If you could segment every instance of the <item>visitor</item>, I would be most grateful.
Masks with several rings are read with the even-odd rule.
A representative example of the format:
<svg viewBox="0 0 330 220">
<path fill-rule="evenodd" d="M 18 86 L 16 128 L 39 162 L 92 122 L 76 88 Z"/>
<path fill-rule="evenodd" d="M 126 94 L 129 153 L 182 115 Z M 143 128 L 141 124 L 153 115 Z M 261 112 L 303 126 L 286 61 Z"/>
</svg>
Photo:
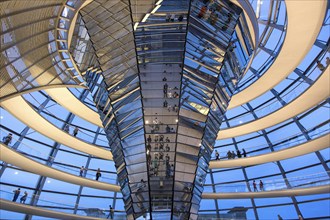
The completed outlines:
<svg viewBox="0 0 330 220">
<path fill-rule="evenodd" d="M 157 117 L 155 117 L 154 121 L 153 119 L 153 124 L 159 124 L 159 121 Z"/>
<path fill-rule="evenodd" d="M 79 173 L 80 177 L 84 177 L 83 176 L 85 169 L 83 165 L 80 169 L 80 172 Z"/>
<path fill-rule="evenodd" d="M 262 181 L 263 180 L 260 180 L 259 185 L 259 187 L 260 191 L 264 191 L 264 185 Z"/>
<path fill-rule="evenodd" d="M 170 129 L 169 125 L 166 125 L 166 133 L 170 133 L 171 131 L 171 127 Z"/>
<path fill-rule="evenodd" d="M 206 13 L 207 9 L 208 8 L 204 5 L 200 10 L 199 15 L 198 13 L 198 18 L 203 18 L 205 13 Z"/>
<path fill-rule="evenodd" d="M 28 194 L 25 190 L 24 194 L 20 199 L 20 203 L 25 204 L 26 199 L 27 199 Z"/>
<path fill-rule="evenodd" d="M 175 20 L 175 14 L 171 14 L 170 19 L 171 22 L 174 22 Z"/>
<path fill-rule="evenodd" d="M 164 142 L 160 143 L 159 149 L 160 151 L 164 151 Z"/>
<path fill-rule="evenodd" d="M 160 152 L 159 155 L 159 160 L 165 160 L 163 159 L 164 155 L 163 152 Z"/>
<path fill-rule="evenodd" d="M 163 81 L 167 81 L 167 78 L 165 77 L 161 80 Z"/>
<path fill-rule="evenodd" d="M 215 152 L 216 160 L 220 160 L 218 151 L 216 149 Z"/>
<path fill-rule="evenodd" d="M 149 135 L 147 139 L 147 142 L 150 143 L 151 143 L 152 139 L 151 140 L 151 135 Z"/>
<path fill-rule="evenodd" d="M 323 64 L 319 61 L 317 61 L 317 66 L 320 71 L 326 70 L 325 69 L 325 68 Z"/>
<path fill-rule="evenodd" d="M 19 196 L 20 192 L 20 188 L 17 188 L 19 189 L 12 191 L 14 192 L 14 196 L 12 201 L 15 202 L 16 202 L 16 201 Z"/>
<path fill-rule="evenodd" d="M 168 162 L 166 165 L 166 178 L 169 178 L 171 174 L 171 167 Z"/>
<path fill-rule="evenodd" d="M 173 108 L 174 111 L 177 112 L 178 112 L 178 106 L 175 104 Z"/>
<path fill-rule="evenodd" d="M 109 215 L 107 217 L 108 220 L 110 216 L 110 219 L 113 219 L 114 217 L 114 210 L 110 204 L 109 207 Z"/>
<path fill-rule="evenodd" d="M 166 14 L 166 18 L 165 21 L 167 22 L 171 21 L 170 20 L 171 15 L 170 14 Z M 165 72 L 165 71 L 164 70 L 164 72 Z"/>
<path fill-rule="evenodd" d="M 168 88 L 168 84 L 166 82 L 163 86 L 163 90 L 167 92 Z"/>
<path fill-rule="evenodd" d="M 230 159 L 232 158 L 232 155 L 229 149 L 227 153 L 227 158 Z"/>
<path fill-rule="evenodd" d="M 170 176 L 173 177 L 174 175 L 174 164 L 171 165 Z"/>
<path fill-rule="evenodd" d="M 76 135 L 77 135 L 79 130 L 78 127 L 75 127 L 74 131 L 73 132 L 73 136 L 76 137 Z"/>
<path fill-rule="evenodd" d="M 169 148 L 168 143 L 165 148 L 168 153 L 170 150 L 170 146 Z"/>
<path fill-rule="evenodd" d="M 165 141 L 169 143 L 170 141 L 170 140 L 167 136 L 165 140 Z"/>
<path fill-rule="evenodd" d="M 329 66 L 330 64 L 330 57 L 327 57 L 326 60 L 326 65 Z"/>
<path fill-rule="evenodd" d="M 64 131 L 67 133 L 69 133 L 69 129 L 70 131 L 68 123 L 66 126 L 65 124 Z"/>
<path fill-rule="evenodd" d="M 236 155 L 234 151 L 232 151 L 232 159 L 235 159 Z"/>
<path fill-rule="evenodd" d="M 96 180 L 97 182 L 102 175 L 100 169 L 99 167 L 96 173 Z"/>
<path fill-rule="evenodd" d="M 147 152 L 151 151 L 151 144 L 149 142 L 146 147 L 147 147 Z"/>
<path fill-rule="evenodd" d="M 235 152 L 237 153 L 237 157 L 240 158 L 242 157 L 240 150 L 239 149 Z"/>
<path fill-rule="evenodd" d="M 257 185 L 254 179 L 253 182 L 253 186 L 254 192 L 258 192 Z"/>
<path fill-rule="evenodd" d="M 246 157 L 247 154 L 244 148 L 242 150 L 243 157 Z"/>
<path fill-rule="evenodd" d="M 170 157 L 167 153 L 165 157 L 166 164 L 168 164 L 170 160 Z"/>
<path fill-rule="evenodd" d="M 184 17 L 182 16 L 184 15 L 180 15 L 178 18 L 178 21 L 181 22 L 182 22 Z"/>
<path fill-rule="evenodd" d="M 205 21 L 209 21 L 207 20 L 209 19 L 211 14 L 211 10 L 209 8 L 205 13 L 203 18 Z"/>
<path fill-rule="evenodd" d="M 138 186 L 136 187 L 138 187 L 138 191 L 142 190 L 142 187 L 143 189 L 146 185 L 146 183 L 142 178 L 139 184 L 138 182 Z"/>
<path fill-rule="evenodd" d="M 3 137 L 3 143 L 6 145 L 10 144 L 12 140 L 12 135 L 10 132 L 7 136 Z"/>
<path fill-rule="evenodd" d="M 166 108 L 168 106 L 168 102 L 165 100 L 163 103 L 163 107 Z"/>
<path fill-rule="evenodd" d="M 164 142 L 164 135 L 160 135 L 159 142 Z"/>
</svg>

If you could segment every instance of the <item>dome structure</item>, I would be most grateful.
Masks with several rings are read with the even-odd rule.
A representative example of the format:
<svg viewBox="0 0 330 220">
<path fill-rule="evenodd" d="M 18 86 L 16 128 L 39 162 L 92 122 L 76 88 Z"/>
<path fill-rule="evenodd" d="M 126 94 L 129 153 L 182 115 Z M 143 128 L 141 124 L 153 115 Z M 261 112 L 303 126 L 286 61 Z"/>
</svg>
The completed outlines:
<svg viewBox="0 0 330 220">
<path fill-rule="evenodd" d="M 287 1 L 243 0 L 157 0 L 75 0 L 1 1 L 1 132 L 1 203 L 0 217 L 6 219 L 219 219 L 330 219 L 329 81 L 329 3 L 325 0 Z"/>
</svg>

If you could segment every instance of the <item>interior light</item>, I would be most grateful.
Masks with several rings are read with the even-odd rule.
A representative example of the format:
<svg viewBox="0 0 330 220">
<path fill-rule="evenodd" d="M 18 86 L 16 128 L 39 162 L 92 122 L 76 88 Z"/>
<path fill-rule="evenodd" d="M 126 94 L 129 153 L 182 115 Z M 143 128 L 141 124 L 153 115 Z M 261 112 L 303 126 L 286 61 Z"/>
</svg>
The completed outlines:
<svg viewBox="0 0 330 220">
<path fill-rule="evenodd" d="M 146 124 L 149 124 L 149 121 L 147 119 Z"/>
<path fill-rule="evenodd" d="M 178 119 L 177 119 L 174 121 L 178 122 Z"/>
<path fill-rule="evenodd" d="M 3 119 L 3 116 L 1 114 L 0 119 Z"/>
<path fill-rule="evenodd" d="M 240 124 L 244 123 L 242 122 L 244 121 L 239 121 Z"/>
<path fill-rule="evenodd" d="M 17 175 L 19 173 L 17 171 L 13 174 Z"/>
<path fill-rule="evenodd" d="M 50 179 L 49 181 L 48 179 L 47 183 L 51 183 Z"/>
</svg>

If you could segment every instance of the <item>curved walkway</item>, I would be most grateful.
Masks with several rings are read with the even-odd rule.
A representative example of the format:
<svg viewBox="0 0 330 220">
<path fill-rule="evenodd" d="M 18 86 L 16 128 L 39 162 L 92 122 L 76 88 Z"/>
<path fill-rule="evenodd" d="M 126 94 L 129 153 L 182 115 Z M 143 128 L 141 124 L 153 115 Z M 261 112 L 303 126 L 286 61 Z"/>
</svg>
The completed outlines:
<svg viewBox="0 0 330 220">
<path fill-rule="evenodd" d="M 330 185 L 325 185 L 323 186 L 312 187 L 306 188 L 301 188 L 285 190 L 264 191 L 260 192 L 252 192 L 230 193 L 203 193 L 202 196 L 203 199 L 229 199 L 250 198 L 267 198 L 282 197 L 297 196 L 310 195 L 326 193 L 330 193 Z"/>
<path fill-rule="evenodd" d="M 50 95 L 53 99 L 69 111 L 83 119 L 87 121 L 100 127 L 103 127 L 98 113 L 93 110 L 80 101 L 66 88 L 53 88 L 43 90 Z M 47 78 L 49 76 L 53 76 L 48 71 L 42 72 L 45 71 L 37 65 L 33 65 L 35 66 L 28 68 L 31 74 L 39 84 L 43 84 L 42 83 L 43 78 Z M 57 78 L 53 80 L 52 84 L 61 84 L 62 82 Z M 27 59 L 23 59 L 27 66 L 32 65 Z M 38 77 L 38 75 L 43 72 L 43 77 Z"/>
<path fill-rule="evenodd" d="M 18 167 L 24 168 L 24 170 L 41 175 L 63 181 L 75 184 L 103 190 L 113 191 L 120 192 L 120 186 L 96 181 L 80 177 L 60 171 L 29 159 L 4 145 L 0 144 L 1 149 L 0 160 Z M 305 188 L 277 190 L 272 191 L 254 192 L 244 192 L 240 193 L 236 192 L 230 193 L 203 193 L 203 199 L 226 199 L 249 198 L 259 198 L 278 197 L 282 197 L 300 195 L 306 195 L 313 194 L 326 193 L 330 191 L 329 185 Z"/>
<path fill-rule="evenodd" d="M 240 136 L 267 128 L 287 120 L 301 113 L 306 111 L 329 97 L 330 93 L 330 89 L 329 85 L 330 79 L 330 64 L 327 68 L 323 73 L 312 86 L 294 100 L 278 110 L 266 116 L 256 120 L 237 126 L 226 129 L 221 130 L 218 134 L 218 140 Z"/>
<path fill-rule="evenodd" d="M 61 219 L 74 220 L 81 220 L 79 219 L 85 220 L 83 219 L 90 220 L 97 220 L 101 218 L 99 218 L 91 217 L 78 215 L 55 211 L 45 209 L 33 206 L 17 203 L 2 199 L 0 199 L 0 205 L 2 210 L 4 210 L 16 212 L 33 215 L 37 216 L 41 216 L 49 218 Z"/>
<path fill-rule="evenodd" d="M 14 93 L 12 93 L 6 96 L 1 97 L 1 95 L 0 94 L 1 100 L 1 101 L 5 101 L 5 100 L 13 98 L 17 96 L 20 96 L 25 94 L 30 93 L 37 91 L 49 89 L 58 88 L 85 88 L 87 87 L 82 85 L 68 84 L 52 84 L 48 85 L 35 87 L 21 91 Z"/>
<path fill-rule="evenodd" d="M 269 191 L 259 192 L 231 193 L 203 193 L 202 196 L 203 199 L 228 199 L 251 198 L 263 198 L 286 197 L 293 196 L 312 195 L 326 193 L 330 193 L 330 188 L 329 184 L 324 186 L 320 186 L 308 188 L 295 189 L 287 190 Z M 34 215 L 47 217 L 61 219 L 89 219 L 94 220 L 100 218 L 96 218 L 65 213 L 48 210 L 36 207 L 12 202 L 1 199 L 0 201 L 1 209 L 11 211 L 30 214 Z"/>
<path fill-rule="evenodd" d="M 4 145 L 1 142 L 0 146 L 1 148 L 0 160 L 13 165 L 21 168 L 29 172 L 59 180 L 70 183 L 74 184 L 88 187 L 96 189 L 119 192 L 120 190 L 120 186 L 112 184 L 97 181 L 81 177 L 64 172 L 45 165 L 28 158 Z"/>
<path fill-rule="evenodd" d="M 15 117 L 31 128 L 37 131 L 45 136 L 50 138 L 66 146 L 79 151 L 104 159 L 112 160 L 112 156 L 111 152 L 107 150 L 85 142 L 79 139 L 74 137 L 58 128 L 49 122 L 36 112 L 20 95 L 11 99 L 1 102 L 1 106 L 9 112 Z"/>
<path fill-rule="evenodd" d="M 45 92 L 46 92 L 58 103 L 69 111 L 76 115 L 77 116 L 91 123 L 100 127 L 103 127 L 99 114 L 87 106 L 83 103 L 66 88 L 53 88 L 51 89 L 46 89 Z"/>
<path fill-rule="evenodd" d="M 317 151 L 330 147 L 330 135 L 326 134 L 318 138 L 297 146 L 281 150 L 261 155 L 244 158 L 233 159 L 227 160 L 211 161 L 209 167 L 210 169 L 219 168 L 242 167 L 261 164 L 271 162 L 283 160 L 303 155 Z"/>
<path fill-rule="evenodd" d="M 244 104 L 260 96 L 275 86 L 287 77 L 299 64 L 310 50 L 316 39 L 322 26 L 327 8 L 327 1 L 316 1 L 312 0 L 306 1 L 292 1 L 290 0 L 285 2 L 287 10 L 288 22 L 286 36 L 279 54 L 274 62 L 270 67 L 265 74 L 264 74 L 255 82 L 245 89 L 233 96 L 229 104 L 228 109 L 234 108 Z"/>
</svg>

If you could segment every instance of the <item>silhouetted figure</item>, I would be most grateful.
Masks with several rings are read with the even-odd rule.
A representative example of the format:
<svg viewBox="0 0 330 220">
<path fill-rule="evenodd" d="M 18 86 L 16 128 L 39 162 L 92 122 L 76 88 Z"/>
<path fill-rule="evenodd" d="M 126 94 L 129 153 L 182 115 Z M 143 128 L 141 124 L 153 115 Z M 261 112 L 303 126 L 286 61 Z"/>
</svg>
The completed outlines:
<svg viewBox="0 0 330 220">
<path fill-rule="evenodd" d="M 20 199 L 20 203 L 25 204 L 26 199 L 27 199 L 28 194 L 25 190 L 24 194 Z"/>
<path fill-rule="evenodd" d="M 167 153 L 165 157 L 166 164 L 168 164 L 170 160 L 170 157 Z"/>
<path fill-rule="evenodd" d="M 151 136 L 150 134 L 147 139 L 147 142 L 150 143 L 152 141 Z"/>
<path fill-rule="evenodd" d="M 330 65 L 330 58 L 328 56 L 326 59 L 326 64 L 327 66 Z"/>
<path fill-rule="evenodd" d="M 227 153 L 227 158 L 230 159 L 232 158 L 232 154 L 229 149 Z"/>
<path fill-rule="evenodd" d="M 247 154 L 244 148 L 242 150 L 243 157 L 246 157 Z"/>
<path fill-rule="evenodd" d="M 3 143 L 6 145 L 10 144 L 12 140 L 12 135 L 10 132 L 7 136 L 3 137 Z"/>
<path fill-rule="evenodd" d="M 232 151 L 232 159 L 235 159 L 236 155 L 234 151 Z"/>
<path fill-rule="evenodd" d="M 14 192 L 14 196 L 12 201 L 15 202 L 16 202 L 16 201 L 19 196 L 20 192 L 20 188 L 17 188 L 19 189 L 12 191 Z"/>
<path fill-rule="evenodd" d="M 159 142 L 164 142 L 164 135 L 160 135 Z"/>
<path fill-rule="evenodd" d="M 264 191 L 264 185 L 262 181 L 263 180 L 260 180 L 259 185 L 259 187 L 260 191 Z"/>
<path fill-rule="evenodd" d="M 165 149 L 167 152 L 170 151 L 170 146 L 169 148 L 168 143 L 165 148 Z"/>
<path fill-rule="evenodd" d="M 182 22 L 184 17 L 182 16 L 184 15 L 180 15 L 178 18 L 178 21 L 181 22 Z"/>
<path fill-rule="evenodd" d="M 175 14 L 171 14 L 170 19 L 171 22 L 174 22 L 175 18 Z"/>
<path fill-rule="evenodd" d="M 326 69 L 325 68 L 323 64 L 319 61 L 317 61 L 317 65 L 318 69 L 322 71 Z"/>
<path fill-rule="evenodd" d="M 174 111 L 177 112 L 178 112 L 178 106 L 175 104 L 173 108 Z"/>
<path fill-rule="evenodd" d="M 79 130 L 78 127 L 75 127 L 74 131 L 73 132 L 73 136 L 77 137 L 75 136 L 77 135 Z"/>
<path fill-rule="evenodd" d="M 163 103 L 163 107 L 166 108 L 168 106 L 168 102 L 165 100 Z"/>
<path fill-rule="evenodd" d="M 110 216 L 110 219 L 113 219 L 114 217 L 114 210 L 110 204 L 109 207 L 109 215 L 107 217 L 108 220 Z"/>
<path fill-rule="evenodd" d="M 163 81 L 167 81 L 167 78 L 165 77 L 161 80 Z"/>
<path fill-rule="evenodd" d="M 171 15 L 170 14 L 166 14 L 166 18 L 165 21 L 167 22 L 171 21 L 170 20 Z"/>
<path fill-rule="evenodd" d="M 69 125 L 67 125 L 64 127 L 64 131 L 67 133 L 69 133 L 70 129 L 69 130 Z"/>
<path fill-rule="evenodd" d="M 215 152 L 216 160 L 220 160 L 218 151 L 216 149 Z"/>
<path fill-rule="evenodd" d="M 166 133 L 170 133 L 171 131 L 171 127 L 170 129 L 169 125 L 166 125 Z"/>
<path fill-rule="evenodd" d="M 278 213 L 277 217 L 278 215 L 278 220 L 283 220 L 283 219 Z"/>
<path fill-rule="evenodd" d="M 253 186 L 254 192 L 258 192 L 257 185 L 254 179 L 253 182 Z"/>
<path fill-rule="evenodd" d="M 97 182 L 102 175 L 100 169 L 99 167 L 96 173 L 96 180 Z"/>
<path fill-rule="evenodd" d="M 79 175 L 82 177 L 84 173 L 85 169 L 83 165 L 80 169 Z"/>
<path fill-rule="evenodd" d="M 237 153 L 237 157 L 240 158 L 242 157 L 240 150 L 239 149 L 235 152 Z"/>
</svg>

